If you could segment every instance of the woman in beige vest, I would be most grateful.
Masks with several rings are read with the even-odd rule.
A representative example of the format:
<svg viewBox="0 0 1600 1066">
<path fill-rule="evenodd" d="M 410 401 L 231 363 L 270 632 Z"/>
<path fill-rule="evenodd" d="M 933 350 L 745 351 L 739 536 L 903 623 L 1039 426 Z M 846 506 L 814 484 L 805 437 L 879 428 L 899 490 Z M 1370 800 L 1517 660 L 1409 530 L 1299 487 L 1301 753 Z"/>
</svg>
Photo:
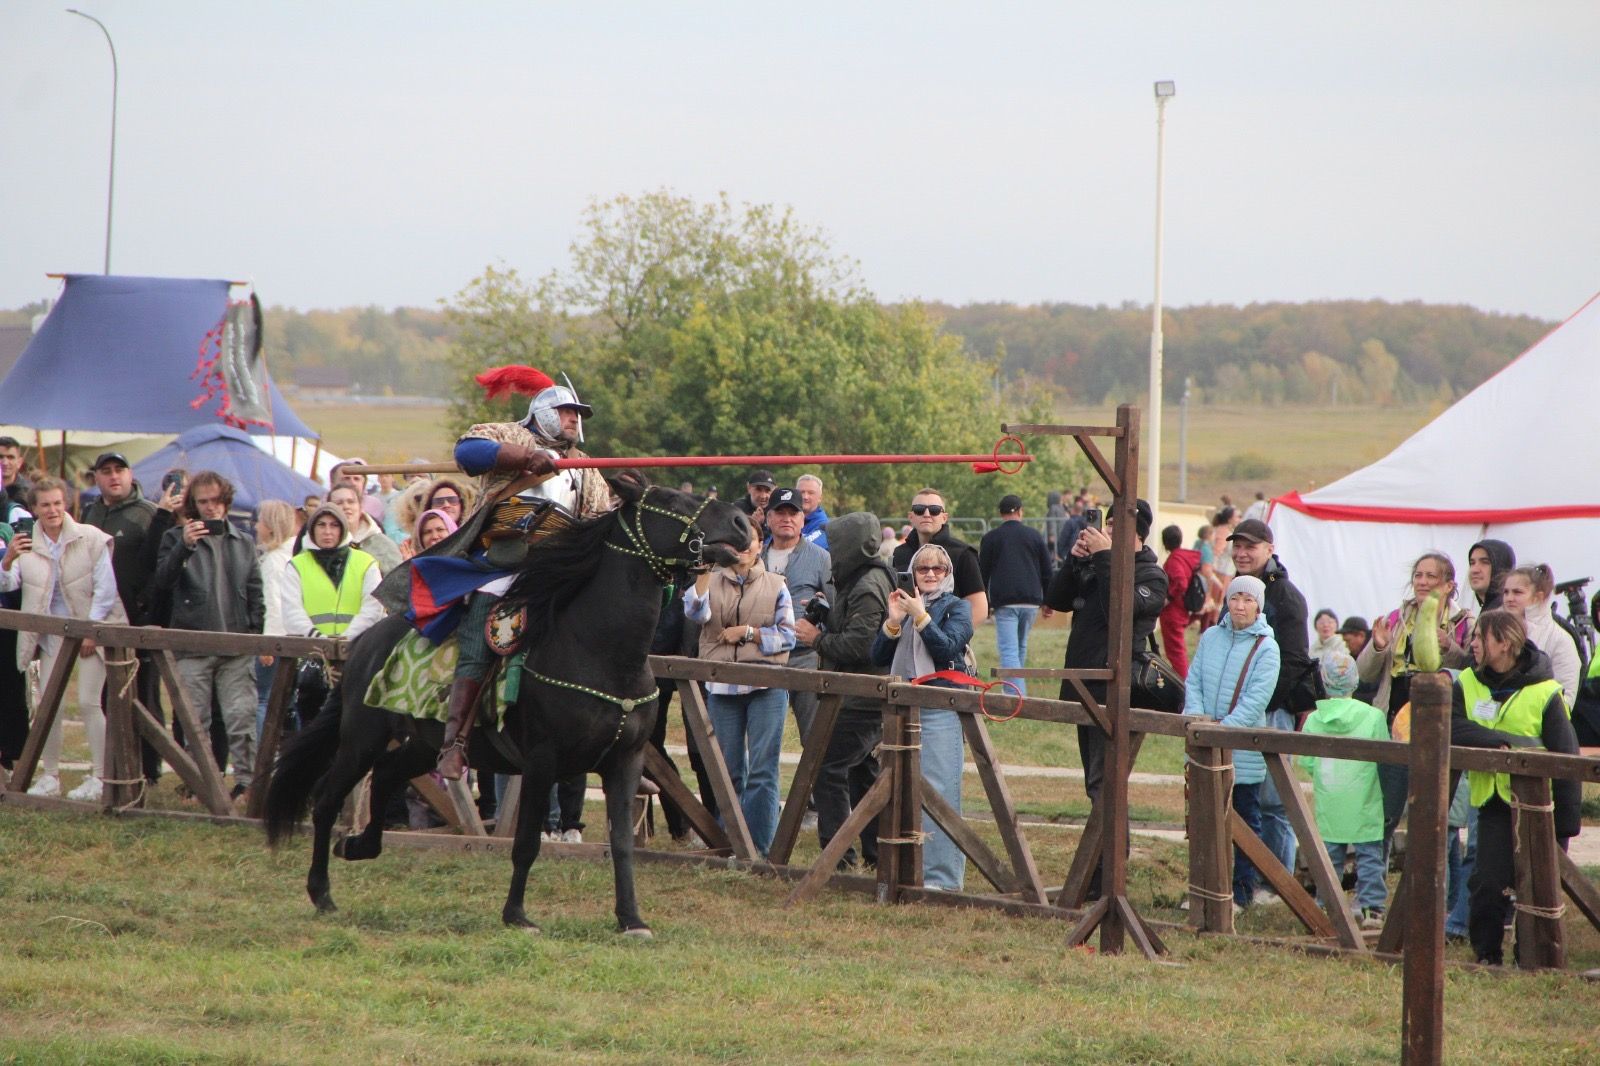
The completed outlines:
<svg viewBox="0 0 1600 1066">
<path fill-rule="evenodd" d="M 0 593 L 23 589 L 22 611 L 127 625 L 112 566 L 112 538 L 101 530 L 75 522 L 67 512 L 68 485 L 55 478 L 41 478 L 32 487 L 29 504 L 37 519 L 33 536 L 21 533 L 14 537 L 0 561 Z M 79 649 L 78 680 L 79 710 L 91 749 L 91 773 L 67 797 L 97 803 L 101 798 L 104 769 L 105 720 L 100 701 L 105 678 L 103 652 L 88 638 Z M 43 748 L 40 775 L 28 792 L 34 795 L 60 795 L 59 766 L 62 718 L 58 713 Z M 24 671 L 36 653 L 42 655 L 42 676 L 51 677 L 62 642 L 61 638 L 22 631 L 18 636 L 17 667 Z"/>
<path fill-rule="evenodd" d="M 701 625 L 699 658 L 718 661 L 776 665 L 784 664 L 796 642 L 792 601 L 784 578 L 765 570 L 760 560 L 760 538 L 754 534 L 750 544 L 732 565 L 698 575 L 695 586 L 684 594 L 686 618 Z M 778 767 L 788 697 L 785 689 L 712 682 L 707 685 L 709 713 L 755 846 L 765 856 L 775 834 L 779 814 Z"/>
</svg>

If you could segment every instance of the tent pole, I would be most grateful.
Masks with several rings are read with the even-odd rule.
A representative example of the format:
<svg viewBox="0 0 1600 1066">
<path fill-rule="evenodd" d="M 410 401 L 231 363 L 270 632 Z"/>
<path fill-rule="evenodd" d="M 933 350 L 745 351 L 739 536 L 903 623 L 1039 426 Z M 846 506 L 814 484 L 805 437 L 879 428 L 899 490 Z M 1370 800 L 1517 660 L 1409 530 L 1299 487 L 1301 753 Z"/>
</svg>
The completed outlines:
<svg viewBox="0 0 1600 1066">
<path fill-rule="evenodd" d="M 320 455 L 320 438 L 316 440 L 310 466 L 309 477 L 314 481 L 318 480 L 318 467 Z"/>
<path fill-rule="evenodd" d="M 66 470 L 67 450 L 67 431 L 63 430 L 61 436 L 61 443 L 59 460 L 58 464 L 59 476 L 63 481 L 66 480 L 67 474 Z"/>
<path fill-rule="evenodd" d="M 45 452 L 42 437 L 42 431 L 36 428 L 35 433 L 35 463 L 37 468 L 41 471 L 47 470 L 45 463 Z"/>
</svg>

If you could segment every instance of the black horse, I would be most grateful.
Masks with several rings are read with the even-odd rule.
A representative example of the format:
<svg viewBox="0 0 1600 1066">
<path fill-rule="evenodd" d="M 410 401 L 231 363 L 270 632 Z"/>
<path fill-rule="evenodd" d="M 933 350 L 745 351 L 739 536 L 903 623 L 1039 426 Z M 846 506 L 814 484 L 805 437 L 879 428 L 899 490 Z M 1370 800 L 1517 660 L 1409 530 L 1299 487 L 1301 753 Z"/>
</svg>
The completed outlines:
<svg viewBox="0 0 1600 1066">
<path fill-rule="evenodd" d="M 663 585 L 693 565 L 728 562 L 751 541 L 747 516 L 729 504 L 643 484 L 626 476 L 610 481 L 623 506 L 535 543 L 504 601 L 527 605 L 529 651 L 517 701 L 504 712 L 504 729 L 520 756 L 513 763 L 478 729 L 470 736 L 469 762 L 481 770 L 522 775 L 513 853 L 513 875 L 501 917 L 507 925 L 537 930 L 523 909 L 527 877 L 539 850 L 552 782 L 580 773 L 599 772 L 606 797 L 619 929 L 626 934 L 648 937 L 634 894 L 632 803 L 640 782 L 644 747 L 654 727 L 656 682 L 645 662 L 663 598 Z M 268 790 L 265 819 L 268 841 L 273 847 L 288 838 L 310 805 L 315 838 L 306 889 L 320 913 L 336 909 L 329 890 L 328 863 L 333 825 L 347 795 L 371 769 L 373 818 L 362 833 L 340 840 L 336 853 L 348 860 L 375 858 L 382 848 L 382 812 L 394 791 L 435 766 L 443 725 L 365 705 L 364 692 L 410 624 L 398 614 L 383 620 L 354 642 L 341 679 L 322 714 L 283 745 Z"/>
</svg>

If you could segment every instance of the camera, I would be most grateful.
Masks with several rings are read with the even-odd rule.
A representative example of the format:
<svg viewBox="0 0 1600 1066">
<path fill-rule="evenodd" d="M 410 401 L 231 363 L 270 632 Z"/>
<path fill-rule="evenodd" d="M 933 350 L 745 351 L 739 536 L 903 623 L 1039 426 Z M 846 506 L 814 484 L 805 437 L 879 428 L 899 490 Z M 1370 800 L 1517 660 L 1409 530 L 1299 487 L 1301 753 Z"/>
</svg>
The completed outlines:
<svg viewBox="0 0 1600 1066">
<path fill-rule="evenodd" d="M 831 605 L 823 592 L 819 591 L 806 604 L 804 610 L 804 619 L 819 628 L 826 626 L 831 610 Z"/>
</svg>

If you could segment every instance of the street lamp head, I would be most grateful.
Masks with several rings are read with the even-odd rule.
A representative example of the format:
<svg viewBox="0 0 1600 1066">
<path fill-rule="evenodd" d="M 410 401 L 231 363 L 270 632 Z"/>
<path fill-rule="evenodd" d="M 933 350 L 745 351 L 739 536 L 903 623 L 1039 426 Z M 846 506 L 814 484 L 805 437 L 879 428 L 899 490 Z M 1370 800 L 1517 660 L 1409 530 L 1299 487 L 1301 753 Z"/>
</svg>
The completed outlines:
<svg viewBox="0 0 1600 1066">
<path fill-rule="evenodd" d="M 1163 99 L 1175 96 L 1175 82 L 1170 80 L 1164 80 L 1154 82 L 1154 91 L 1156 99 Z"/>
</svg>

